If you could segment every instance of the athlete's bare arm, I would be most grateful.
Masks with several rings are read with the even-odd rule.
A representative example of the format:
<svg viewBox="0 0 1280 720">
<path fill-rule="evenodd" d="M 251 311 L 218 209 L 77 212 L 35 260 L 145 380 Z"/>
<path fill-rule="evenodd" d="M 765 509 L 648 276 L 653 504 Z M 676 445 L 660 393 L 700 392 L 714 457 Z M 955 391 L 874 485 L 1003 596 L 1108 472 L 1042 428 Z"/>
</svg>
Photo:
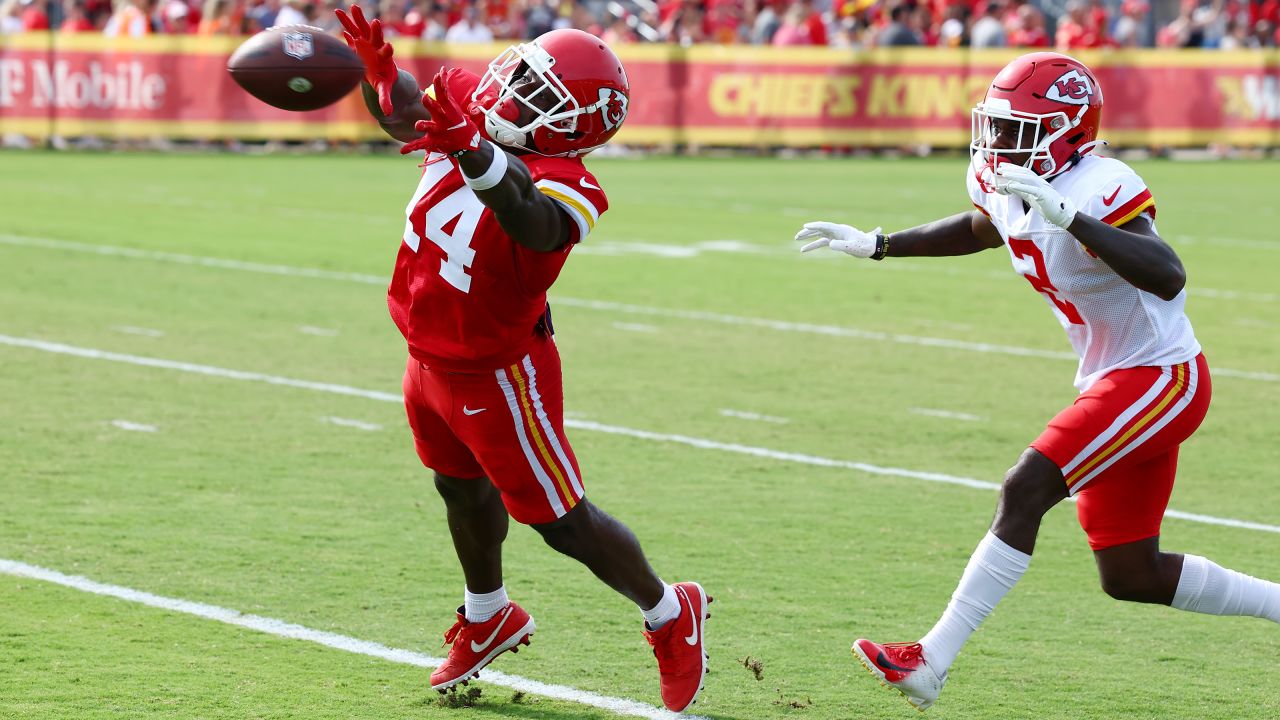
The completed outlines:
<svg viewBox="0 0 1280 720">
<path fill-rule="evenodd" d="M 503 229 L 513 241 L 533 250 L 547 252 L 560 248 L 570 240 L 570 223 L 563 210 L 550 198 L 537 189 L 526 165 L 515 155 L 507 153 L 507 171 L 498 184 L 489 189 L 474 191 L 481 202 L 492 210 Z M 505 152 L 495 144 L 482 142 L 476 150 L 463 153 L 457 160 L 465 176 L 478 177 L 484 174 L 492 164 L 495 152 Z"/>
<path fill-rule="evenodd" d="M 1000 247 L 1003 243 L 998 231 L 986 216 L 975 210 L 958 214 L 916 227 L 892 233 L 888 237 L 888 256 L 899 257 L 926 256 L 954 256 L 971 254 L 992 248 Z"/>
<path fill-rule="evenodd" d="M 391 97 L 394 108 L 392 114 L 384 115 L 380 108 L 376 89 L 366 81 L 362 81 L 361 87 L 363 99 L 368 110 L 387 134 L 398 141 L 407 142 L 418 138 L 422 134 L 415 130 L 415 122 L 430 119 L 430 114 L 421 103 L 423 93 L 414 75 L 399 68 L 397 81 L 393 87 Z"/>
<path fill-rule="evenodd" d="M 1186 277 L 1184 267 L 1174 250 L 1160 238 L 1149 221 L 1141 215 L 1120 227 L 1114 227 L 1083 213 L 1077 213 L 1067 230 L 1126 281 L 1140 289 L 1153 294 L 1166 301 L 1174 299 L 1185 285 Z"/>
</svg>

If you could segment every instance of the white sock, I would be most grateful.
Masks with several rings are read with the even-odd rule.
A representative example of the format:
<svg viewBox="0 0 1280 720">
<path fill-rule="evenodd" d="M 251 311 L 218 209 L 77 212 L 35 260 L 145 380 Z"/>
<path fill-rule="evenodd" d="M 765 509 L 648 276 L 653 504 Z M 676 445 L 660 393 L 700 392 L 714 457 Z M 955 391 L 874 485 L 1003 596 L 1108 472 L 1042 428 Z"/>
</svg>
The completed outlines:
<svg viewBox="0 0 1280 720">
<path fill-rule="evenodd" d="M 488 593 L 475 594 L 464 588 L 464 613 L 467 620 L 472 623 L 478 623 L 483 622 L 491 618 L 510 603 L 504 584 L 496 590 Z"/>
<path fill-rule="evenodd" d="M 672 586 L 664 583 L 664 594 L 657 604 L 652 608 L 647 610 L 640 608 L 650 630 L 657 630 L 667 623 L 678 617 L 680 610 L 679 602 Z"/>
<path fill-rule="evenodd" d="M 994 609 L 996 605 L 1019 580 L 1027 569 L 1031 556 L 1012 548 L 989 531 L 974 552 L 944 613 L 932 630 L 921 641 L 927 662 L 939 677 L 945 673 L 966 641 L 979 625 Z"/>
<path fill-rule="evenodd" d="M 1214 615 L 1231 616 L 1252 616 L 1269 619 L 1280 624 L 1280 584 L 1249 576 L 1233 570 L 1226 569 L 1203 557 L 1185 554 L 1178 585 L 1171 606 L 1177 609 Z"/>
</svg>

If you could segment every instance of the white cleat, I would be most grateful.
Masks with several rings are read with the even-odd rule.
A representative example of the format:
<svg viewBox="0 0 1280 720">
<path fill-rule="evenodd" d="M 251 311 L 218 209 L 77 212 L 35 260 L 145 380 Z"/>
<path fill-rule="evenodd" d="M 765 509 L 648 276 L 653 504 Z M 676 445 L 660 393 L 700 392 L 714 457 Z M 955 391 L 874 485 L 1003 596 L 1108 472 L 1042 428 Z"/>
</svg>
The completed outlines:
<svg viewBox="0 0 1280 720">
<path fill-rule="evenodd" d="M 926 663 L 921 645 L 917 643 L 892 643 L 880 644 L 864 639 L 859 639 L 852 645 L 852 652 L 872 674 L 884 684 L 898 690 L 914 708 L 922 712 L 934 704 L 946 681 L 946 672 L 940 676 Z"/>
</svg>

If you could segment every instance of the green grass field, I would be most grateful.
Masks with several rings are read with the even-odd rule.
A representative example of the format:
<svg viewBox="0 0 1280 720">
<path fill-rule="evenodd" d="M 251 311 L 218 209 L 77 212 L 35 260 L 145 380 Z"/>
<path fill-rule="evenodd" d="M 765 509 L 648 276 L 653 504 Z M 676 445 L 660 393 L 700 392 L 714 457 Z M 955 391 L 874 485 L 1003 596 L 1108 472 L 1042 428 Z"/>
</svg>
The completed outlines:
<svg viewBox="0 0 1280 720">
<path fill-rule="evenodd" d="M 592 163 L 614 206 L 569 264 L 553 293 L 574 443 L 592 499 L 633 527 L 665 580 L 697 579 L 718 599 L 707 632 L 713 672 L 696 710 L 713 718 L 913 718 L 916 711 L 873 681 L 848 653 L 852 639 L 915 640 L 934 623 L 993 513 L 994 491 L 921 479 L 928 472 L 995 483 L 1050 416 L 1073 399 L 1071 350 L 1043 300 L 1012 272 L 1003 250 L 965 258 L 874 263 L 797 254 L 790 238 L 804 220 L 825 219 L 896 229 L 966 209 L 962 161 L 605 159 Z M 387 157 L 1 154 L 0 174 L 0 558 L 167 597 L 215 605 L 435 657 L 463 589 L 438 499 L 411 446 L 397 393 L 405 349 L 385 310 L 384 292 L 418 170 L 409 159 Z M 0 574 L 0 718 L 266 718 L 617 717 L 607 710 L 482 682 L 476 708 L 446 709 L 427 686 L 424 669 L 9 574 Z M 1092 559 L 1069 504 L 1048 516 L 1031 570 L 959 656 L 934 718 L 1280 718 L 1280 628 L 1260 620 L 1216 618 L 1113 602 L 1098 588 Z M 1254 575 L 1280 579 L 1280 443 L 1280 255 L 1277 163 L 1181 164 L 1138 164 L 1159 202 L 1159 225 L 1188 267 L 1191 318 L 1217 376 L 1212 412 L 1184 449 L 1172 509 L 1260 527 L 1167 519 L 1163 543 Z M 660 707 L 655 669 L 636 609 L 518 526 L 507 544 L 508 589 L 539 621 L 533 647 L 493 665 L 504 673 Z M 859 470 L 797 455 L 875 465 Z M 305 386 L 263 382 L 261 375 L 310 382 Z M 764 666 L 761 680 L 741 662 L 749 656 Z"/>
</svg>

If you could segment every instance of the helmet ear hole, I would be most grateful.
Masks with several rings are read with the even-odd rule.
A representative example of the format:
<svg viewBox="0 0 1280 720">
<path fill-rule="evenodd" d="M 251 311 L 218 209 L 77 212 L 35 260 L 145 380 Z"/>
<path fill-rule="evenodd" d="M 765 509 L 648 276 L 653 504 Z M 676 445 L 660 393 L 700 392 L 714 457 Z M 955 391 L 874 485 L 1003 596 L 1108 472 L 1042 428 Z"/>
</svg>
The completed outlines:
<svg viewBox="0 0 1280 720">
<path fill-rule="evenodd" d="M 1067 138 L 1066 140 L 1069 145 L 1075 145 L 1079 143 L 1084 137 L 1085 133 L 1079 132 Z"/>
</svg>

